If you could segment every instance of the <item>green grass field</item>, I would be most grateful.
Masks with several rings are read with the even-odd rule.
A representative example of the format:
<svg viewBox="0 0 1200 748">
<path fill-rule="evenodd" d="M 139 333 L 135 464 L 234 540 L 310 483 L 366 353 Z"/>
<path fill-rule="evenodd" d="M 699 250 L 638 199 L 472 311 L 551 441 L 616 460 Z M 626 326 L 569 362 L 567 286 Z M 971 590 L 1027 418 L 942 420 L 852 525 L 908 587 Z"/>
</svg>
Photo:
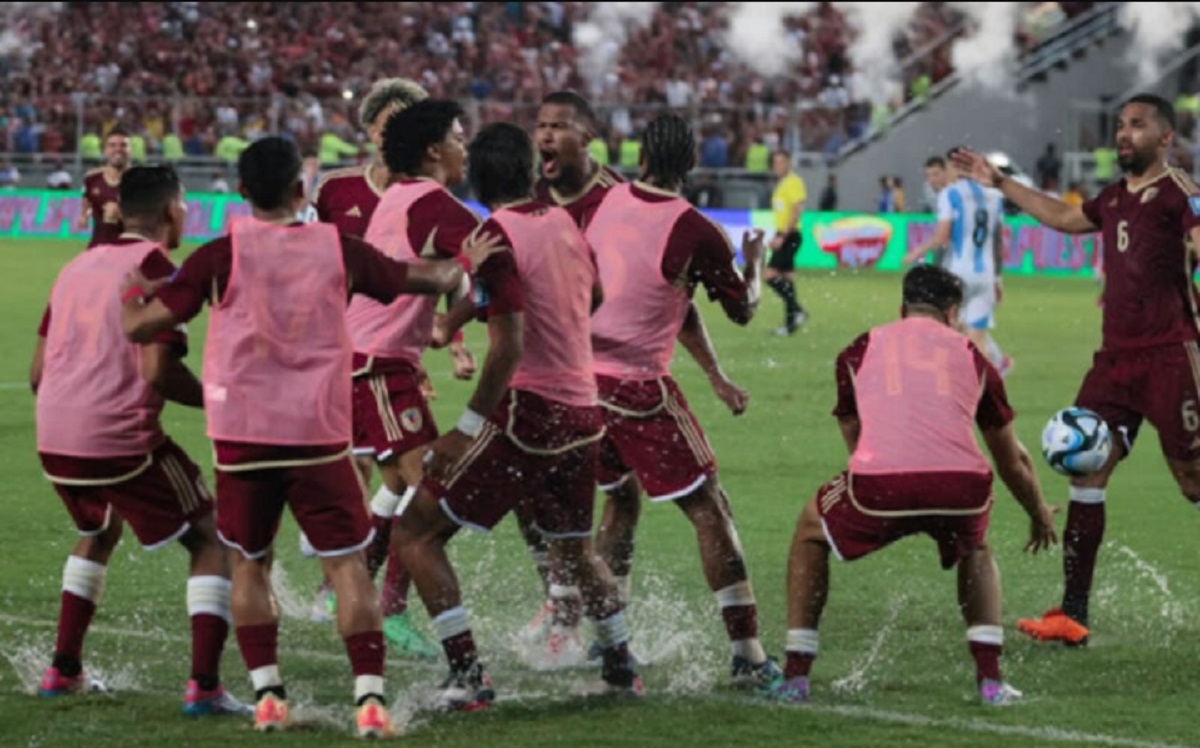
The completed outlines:
<svg viewBox="0 0 1200 748">
<path fill-rule="evenodd" d="M 954 575 L 938 570 L 934 545 L 926 539 L 909 539 L 870 559 L 835 568 L 810 706 L 790 709 L 763 705 L 724 688 L 729 660 L 722 625 L 701 575 L 693 535 L 681 514 L 668 506 L 647 507 L 640 530 L 632 609 L 634 649 L 653 661 L 643 669 L 649 695 L 642 703 L 582 703 L 570 695 L 595 672 L 537 673 L 520 662 L 507 638 L 535 612 L 541 592 L 513 523 L 506 521 L 490 536 L 462 535 L 452 545 L 480 644 L 501 698 L 490 714 L 443 716 L 413 709 L 443 676 L 443 664 L 390 659 L 389 692 L 413 743 L 445 745 L 792 745 L 1035 745 L 1055 743 L 1137 746 L 1196 744 L 1192 666 L 1200 653 L 1197 511 L 1179 498 L 1150 431 L 1110 487 L 1109 529 L 1098 570 L 1091 648 L 1077 652 L 1027 642 L 1014 631 L 1015 619 L 1056 604 L 1060 590 L 1060 552 L 1035 558 L 1022 554 L 1027 522 L 1001 486 L 990 536 L 1004 573 L 1007 677 L 1027 694 L 1027 702 L 1009 710 L 986 710 L 974 698 L 972 666 L 954 601 Z M 85 650 L 88 666 L 107 678 L 116 693 L 46 702 L 31 695 L 53 645 L 62 563 L 75 538 L 69 519 L 40 472 L 34 446 L 33 401 L 25 384 L 35 331 L 50 284 L 76 244 L 6 240 L 0 247 L 0 416 L 0 655 L 0 745 L 334 745 L 348 738 L 350 675 L 335 630 L 299 617 L 320 574 L 315 563 L 300 559 L 290 519 L 278 542 L 279 565 L 286 574 L 281 661 L 295 708 L 312 726 L 284 737 L 259 737 L 242 721 L 188 721 L 179 711 L 189 659 L 184 593 L 185 555 L 179 547 L 147 554 L 128 536 L 112 561 L 107 591 Z M 735 328 L 712 305 L 702 304 L 726 369 L 754 397 L 748 414 L 735 420 L 724 411 L 691 361 L 680 360 L 675 370 L 719 456 L 722 481 L 733 500 L 760 607 L 763 638 L 770 652 L 783 655 L 785 557 L 796 515 L 815 489 L 844 466 L 846 454 L 832 417 L 834 355 L 858 333 L 897 314 L 899 275 L 842 273 L 802 275 L 799 290 L 812 315 L 808 328 L 790 340 L 769 335 L 782 313 L 774 296 L 747 329 Z M 1044 420 L 1072 399 L 1100 335 L 1095 286 L 1087 281 L 1011 278 L 999 318 L 999 340 L 1018 362 L 1009 386 L 1022 438 L 1036 452 Z M 433 405 L 441 423 L 452 423 L 470 390 L 450 377 L 447 356 L 433 351 L 426 361 L 441 396 Z M 199 413 L 171 407 L 164 413 L 166 428 L 206 469 L 212 464 Z M 249 681 L 232 640 L 224 660 L 226 681 L 237 696 L 250 697 Z M 1050 500 L 1065 504 L 1066 483 L 1038 461 Z M 198 370 L 204 328 L 194 323 L 191 365 Z M 485 337 L 477 327 L 467 338 L 479 354 Z"/>
</svg>

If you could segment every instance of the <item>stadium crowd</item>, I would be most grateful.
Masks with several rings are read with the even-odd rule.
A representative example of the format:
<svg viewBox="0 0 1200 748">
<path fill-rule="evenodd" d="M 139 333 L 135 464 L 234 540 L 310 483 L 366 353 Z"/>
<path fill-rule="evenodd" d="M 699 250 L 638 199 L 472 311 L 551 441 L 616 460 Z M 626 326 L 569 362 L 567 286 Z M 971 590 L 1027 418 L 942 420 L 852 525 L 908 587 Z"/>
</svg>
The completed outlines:
<svg viewBox="0 0 1200 748">
<path fill-rule="evenodd" d="M 572 32 L 596 4 L 572 2 L 494 3 L 476 2 L 381 4 L 196 3 L 106 3 L 66 2 L 8 19 L 6 41 L 0 45 L 0 124 L 8 153 L 82 153 L 95 158 L 99 137 L 118 123 L 141 137 L 147 152 L 175 159 L 216 155 L 232 161 L 241 147 L 268 132 L 281 132 L 309 150 L 324 146 L 326 161 L 344 160 L 358 151 L 357 97 L 378 77 L 400 74 L 416 77 L 433 95 L 460 99 L 477 107 L 475 122 L 530 119 L 545 92 L 569 87 L 588 92 L 606 114 L 602 135 L 609 144 L 610 162 L 619 162 L 621 141 L 637 136 L 656 105 L 702 111 L 705 133 L 711 142 L 703 167 L 746 166 L 766 171 L 762 157 L 778 144 L 798 150 L 833 152 L 886 120 L 889 112 L 951 73 L 949 37 L 961 19 L 946 3 L 922 3 L 907 34 L 895 39 L 896 59 L 918 58 L 904 68 L 904 89 L 887 105 L 873 108 L 856 92 L 847 47 L 854 33 L 836 4 L 820 2 L 810 12 L 785 19 L 790 39 L 804 51 L 787 75 L 763 78 L 732 57 L 721 39 L 730 22 L 730 3 L 658 3 L 648 24 L 629 34 L 612 69 L 600 79 L 584 80 Z M 74 94 L 89 94 L 80 128 Z M 800 104 L 799 122 L 790 119 L 796 103 Z M 1032 11 L 1057 3 L 1029 3 Z"/>
</svg>

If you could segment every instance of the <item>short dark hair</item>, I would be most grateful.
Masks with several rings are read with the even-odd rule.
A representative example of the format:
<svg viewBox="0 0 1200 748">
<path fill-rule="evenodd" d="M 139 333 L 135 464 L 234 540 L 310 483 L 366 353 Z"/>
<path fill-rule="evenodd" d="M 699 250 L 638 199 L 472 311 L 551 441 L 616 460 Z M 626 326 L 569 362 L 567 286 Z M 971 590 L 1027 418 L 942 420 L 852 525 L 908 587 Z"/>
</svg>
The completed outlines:
<svg viewBox="0 0 1200 748">
<path fill-rule="evenodd" d="M 946 168 L 946 159 L 941 156 L 935 155 L 926 159 L 924 166 L 926 168 L 932 168 L 936 167 L 941 168 Z"/>
<path fill-rule="evenodd" d="M 131 137 L 131 133 L 122 126 L 118 125 L 112 128 L 109 132 L 105 134 L 103 141 L 105 144 L 110 137 L 118 136 L 127 138 Z"/>
<path fill-rule="evenodd" d="M 135 166 L 125 171 L 121 178 L 119 186 L 119 209 L 124 219 L 139 218 L 157 220 L 169 204 L 179 197 L 182 188 L 179 178 L 174 168 L 168 165 L 155 165 L 153 166 Z"/>
<path fill-rule="evenodd" d="M 400 174 L 415 174 L 423 162 L 426 150 L 431 146 L 443 140 L 452 128 L 455 120 L 463 116 L 464 111 L 456 101 L 441 99 L 426 99 L 415 103 L 388 118 L 383 133 L 383 152 L 389 171 Z"/>
<path fill-rule="evenodd" d="M 920 264 L 915 266 L 906 273 L 903 280 L 902 298 L 904 306 L 930 306 L 944 313 L 951 307 L 962 303 L 964 291 L 963 281 L 948 270 L 938 265 Z"/>
<path fill-rule="evenodd" d="M 648 124 L 642 136 L 642 148 L 648 177 L 652 177 L 660 187 L 674 187 L 682 185 L 695 163 L 696 145 L 691 125 L 682 117 L 671 112 L 658 116 Z"/>
<path fill-rule="evenodd" d="M 239 180 L 251 203 L 262 210 L 273 210 L 284 205 L 294 184 L 300 175 L 302 164 L 299 151 L 293 141 L 277 136 L 268 136 L 255 141 L 240 154 L 237 167 Z"/>
<path fill-rule="evenodd" d="M 1149 93 L 1142 93 L 1131 97 L 1122 104 L 1122 108 L 1131 104 L 1142 104 L 1151 106 L 1162 123 L 1172 130 L 1176 130 L 1176 115 L 1173 105 L 1163 97 Z"/>
<path fill-rule="evenodd" d="M 576 119 L 580 120 L 590 129 L 596 129 L 596 120 L 594 112 L 589 102 L 580 94 L 573 90 L 560 90 L 549 93 L 541 100 L 540 105 L 562 105 L 572 107 L 575 113 Z"/>
<path fill-rule="evenodd" d="M 468 178 L 476 197 L 486 205 L 490 205 L 528 198 L 532 192 L 534 163 L 532 142 L 525 130 L 509 122 L 497 122 L 485 127 L 470 143 L 468 153 Z"/>
</svg>

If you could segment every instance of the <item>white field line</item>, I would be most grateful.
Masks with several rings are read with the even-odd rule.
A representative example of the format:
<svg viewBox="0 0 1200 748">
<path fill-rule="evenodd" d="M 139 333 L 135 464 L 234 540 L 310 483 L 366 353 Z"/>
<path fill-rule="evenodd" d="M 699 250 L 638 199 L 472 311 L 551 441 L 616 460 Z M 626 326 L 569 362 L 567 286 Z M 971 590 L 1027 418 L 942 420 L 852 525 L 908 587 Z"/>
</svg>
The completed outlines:
<svg viewBox="0 0 1200 748">
<path fill-rule="evenodd" d="M 23 390 L 29 392 L 30 390 L 30 386 L 28 382 L 0 382 L 0 391 L 12 391 Z"/>
<path fill-rule="evenodd" d="M 717 693 L 695 697 L 700 700 L 772 709 L 794 708 L 804 712 L 842 716 L 847 718 L 944 730 L 972 732 L 978 734 L 1017 737 L 1049 742 L 1111 746 L 1115 748 L 1187 748 L 1183 745 L 1099 733 L 1091 733 L 1048 727 L 997 724 L 981 720 L 932 717 L 920 714 L 876 709 L 870 707 L 808 704 L 797 707 L 787 707 L 743 697 L 731 697 Z M 190 637 L 151 631 L 128 630 L 94 625 L 90 630 L 99 633 L 166 642 L 190 643 Z M 0 614 L 0 624 L 41 628 L 55 628 L 57 622 L 4 614 Z M 287 653 L 317 660 L 344 663 L 346 656 L 308 650 L 291 650 Z M 530 703 L 533 694 L 502 694 L 498 702 Z M 546 694 L 538 694 L 546 696 L 548 701 L 562 700 Z"/>
</svg>

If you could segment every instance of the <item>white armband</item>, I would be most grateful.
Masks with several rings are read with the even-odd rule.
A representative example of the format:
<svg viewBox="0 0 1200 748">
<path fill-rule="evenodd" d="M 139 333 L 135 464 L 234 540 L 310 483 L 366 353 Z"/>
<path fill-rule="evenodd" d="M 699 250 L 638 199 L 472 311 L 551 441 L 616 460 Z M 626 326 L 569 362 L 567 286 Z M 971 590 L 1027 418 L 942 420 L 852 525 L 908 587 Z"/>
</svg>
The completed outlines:
<svg viewBox="0 0 1200 748">
<path fill-rule="evenodd" d="M 474 438 L 478 436 L 486 421 L 485 417 L 467 407 L 456 424 L 456 429 L 470 437 Z"/>
</svg>

